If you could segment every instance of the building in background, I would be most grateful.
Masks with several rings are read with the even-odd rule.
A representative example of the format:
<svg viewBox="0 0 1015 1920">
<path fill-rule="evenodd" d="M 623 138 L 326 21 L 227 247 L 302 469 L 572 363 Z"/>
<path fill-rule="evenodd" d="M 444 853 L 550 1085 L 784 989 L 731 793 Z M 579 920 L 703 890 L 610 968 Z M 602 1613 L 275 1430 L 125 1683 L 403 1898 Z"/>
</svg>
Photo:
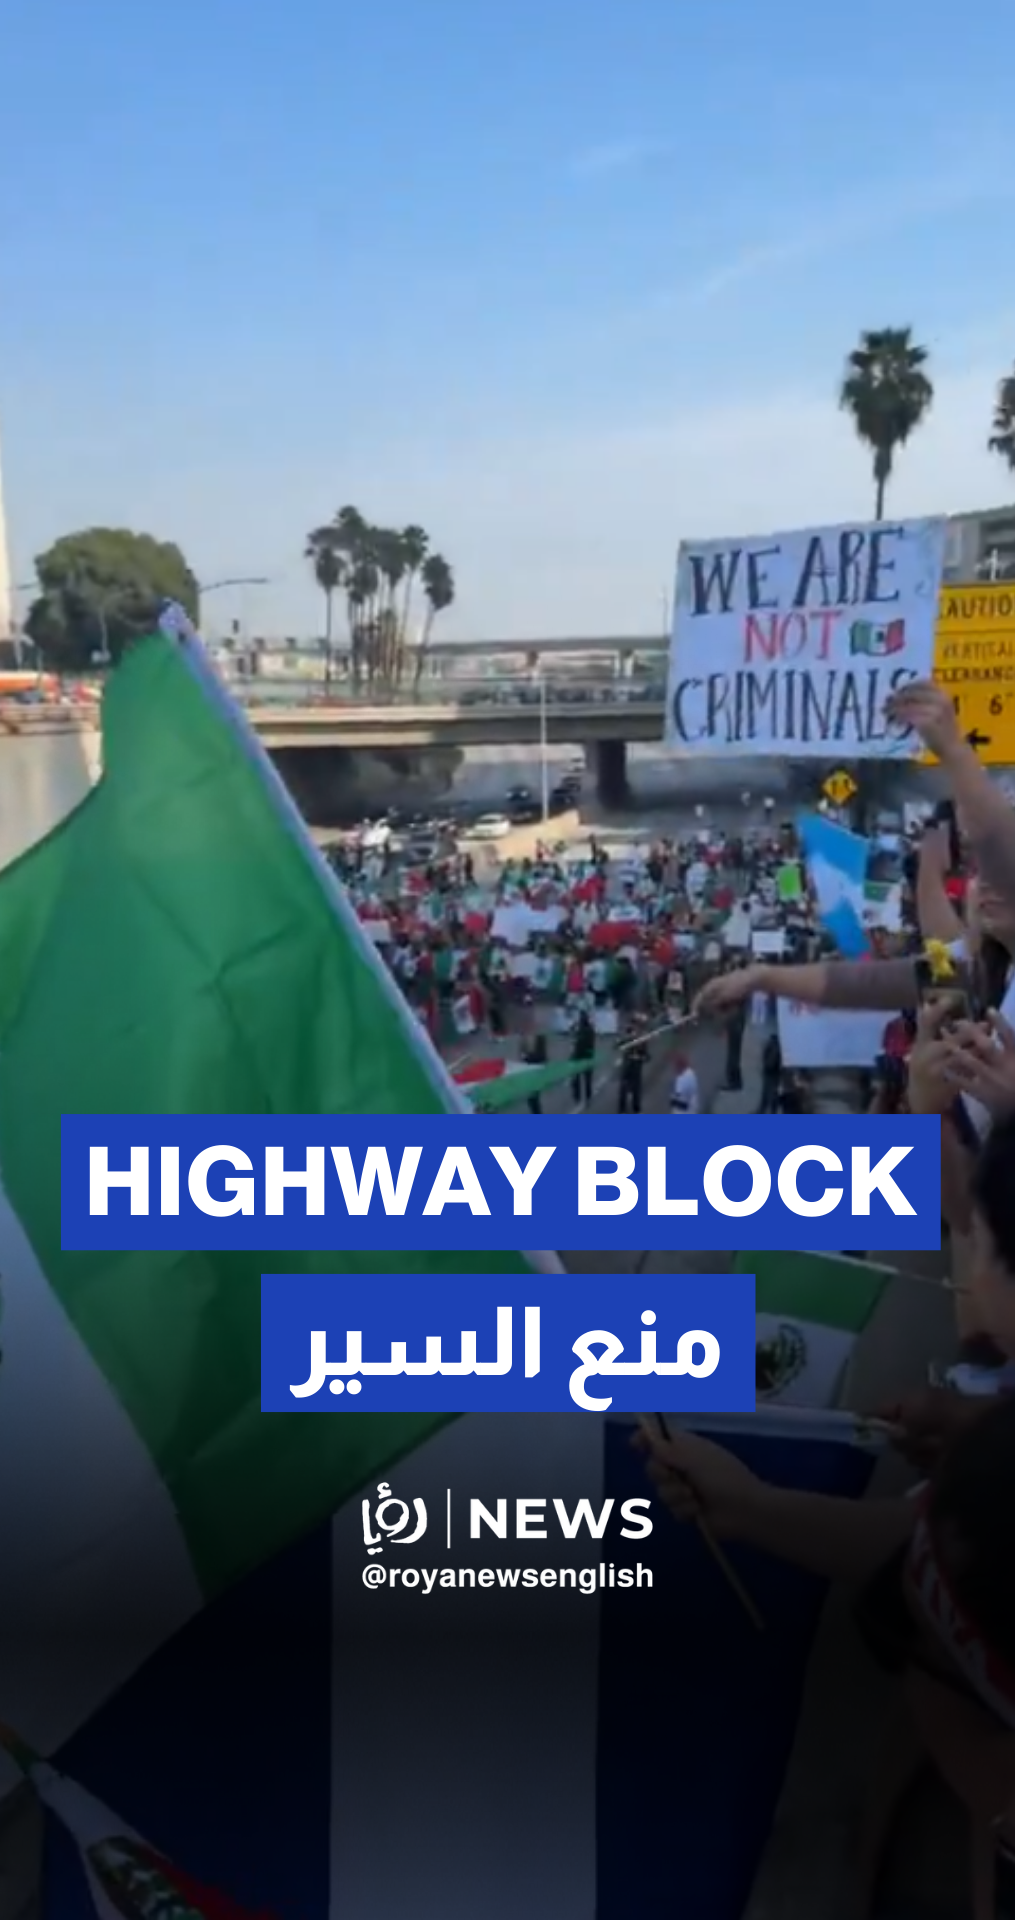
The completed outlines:
<svg viewBox="0 0 1015 1920">
<path fill-rule="evenodd" d="M 12 584 L 10 572 L 6 522 L 3 494 L 2 465 L 0 465 L 0 642 L 6 642 L 11 636 L 13 616 L 12 605 Z"/>
<path fill-rule="evenodd" d="M 950 517 L 947 524 L 944 573 L 947 581 L 968 582 L 980 579 L 1015 579 L 1015 505 Z"/>
</svg>

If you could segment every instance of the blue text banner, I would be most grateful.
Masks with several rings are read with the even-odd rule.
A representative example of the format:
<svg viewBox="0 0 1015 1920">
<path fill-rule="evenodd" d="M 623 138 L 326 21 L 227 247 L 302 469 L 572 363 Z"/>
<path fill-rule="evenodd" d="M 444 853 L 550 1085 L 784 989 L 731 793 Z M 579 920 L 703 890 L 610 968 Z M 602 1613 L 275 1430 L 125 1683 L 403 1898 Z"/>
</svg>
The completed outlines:
<svg viewBox="0 0 1015 1920">
<path fill-rule="evenodd" d="M 62 1245 L 70 1249 L 305 1250 L 495 1252 L 536 1248 L 763 1249 L 842 1250 L 860 1244 L 887 1250 L 928 1250 L 940 1245 L 939 1119 L 853 1116 L 770 1117 L 316 1116 L 76 1116 L 62 1118 Z"/>
</svg>

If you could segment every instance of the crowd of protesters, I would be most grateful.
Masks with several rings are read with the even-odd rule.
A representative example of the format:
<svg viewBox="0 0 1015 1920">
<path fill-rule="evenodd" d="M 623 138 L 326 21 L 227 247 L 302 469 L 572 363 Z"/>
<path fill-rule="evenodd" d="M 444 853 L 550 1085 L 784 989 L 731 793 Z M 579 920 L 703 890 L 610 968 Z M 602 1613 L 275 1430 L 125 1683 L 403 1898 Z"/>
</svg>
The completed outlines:
<svg viewBox="0 0 1015 1920">
<path fill-rule="evenodd" d="M 587 1107 L 604 1043 L 615 1045 L 617 1110 L 641 1112 L 646 1069 L 668 1036 L 672 1112 L 698 1112 L 701 1098 L 694 1067 L 673 1036 L 703 984 L 731 962 L 732 939 L 748 947 L 755 935 L 777 935 L 789 960 L 803 960 L 822 949 L 822 933 L 802 881 L 795 827 L 787 822 L 731 834 L 703 825 L 687 837 L 610 850 L 593 835 L 582 849 L 538 845 L 531 857 L 505 860 L 479 880 L 473 854 L 457 847 L 422 866 L 407 865 L 390 848 L 368 849 L 351 840 L 330 854 L 366 930 L 434 1043 L 449 1057 L 477 1034 L 498 1043 L 517 1035 L 525 1065 L 571 1059 L 574 1106 Z M 725 1086 L 740 1089 L 746 1012 L 733 1005 L 726 1021 Z M 778 1072 L 779 1110 L 800 1110 L 801 1084 Z M 784 875 L 796 875 L 795 889 L 784 898 L 779 885 Z"/>
<path fill-rule="evenodd" d="M 952 700 L 936 686 L 915 683 L 894 696 L 892 718 L 911 727 L 939 761 L 951 802 L 926 829 L 910 879 L 916 938 L 899 943 L 911 950 L 856 961 L 824 956 L 788 966 L 759 962 L 718 974 L 700 989 L 695 1007 L 702 1018 L 728 1018 L 762 993 L 826 1009 L 883 1010 L 887 1024 L 879 1073 L 881 1101 L 940 1118 L 945 1246 L 958 1313 L 957 1360 L 940 1383 L 880 1412 L 894 1441 L 920 1477 L 905 1496 L 854 1501 L 782 1489 L 758 1479 L 731 1452 L 691 1433 L 641 1434 L 650 1476 L 675 1517 L 702 1522 L 717 1535 L 747 1541 L 825 1578 L 850 1582 L 857 1591 L 856 1619 L 873 1654 L 898 1679 L 900 1715 L 879 1759 L 876 1816 L 856 1849 L 857 1913 L 870 1912 L 890 1809 L 929 1762 L 965 1808 L 970 1835 L 968 1915 L 990 1920 L 1015 1913 L 1015 1018 L 1015 810 L 959 731 Z M 763 1106 L 773 1105 L 777 1062 L 766 1054 Z"/>
<path fill-rule="evenodd" d="M 673 1514 L 857 1587 L 857 1620 L 875 1656 L 898 1677 L 904 1706 L 903 1759 L 892 1749 L 893 1791 L 930 1760 L 969 1814 L 974 1920 L 1015 1913 L 1015 867 L 1015 809 L 959 731 L 951 698 L 931 684 L 911 684 L 892 697 L 893 719 L 911 728 L 938 760 L 949 798 L 914 841 L 898 835 L 890 866 L 896 916 L 872 931 L 869 954 L 852 960 L 834 953 L 802 874 L 801 850 L 791 825 L 727 835 L 711 829 L 610 857 L 594 838 L 583 853 L 541 846 L 530 859 L 504 862 L 493 881 L 477 882 L 472 856 L 458 852 L 417 872 L 351 849 L 338 857 L 346 881 L 399 986 L 442 1046 L 456 1033 L 518 1034 L 525 1062 L 544 1066 L 557 1046 L 566 1050 L 576 1108 L 588 1106 L 603 1033 L 616 1037 L 615 1096 L 620 1113 L 640 1112 L 650 1045 L 668 1022 L 673 1113 L 697 1113 L 702 1102 L 682 1023 L 714 1024 L 725 1029 L 725 1085 L 741 1089 L 747 1024 L 763 1024 L 759 1112 L 807 1112 L 813 1082 L 785 1064 L 773 1007 L 783 1000 L 814 1009 L 883 1013 L 880 1050 L 857 1084 L 856 1105 L 869 1111 L 940 1116 L 944 1247 L 957 1310 L 954 1360 L 928 1388 L 877 1412 L 918 1479 L 906 1497 L 852 1501 L 780 1488 L 757 1479 L 732 1452 L 688 1432 L 645 1429 L 640 1438 L 651 1480 Z M 874 1886 L 875 1842 L 858 1861 L 864 1901 Z"/>
</svg>

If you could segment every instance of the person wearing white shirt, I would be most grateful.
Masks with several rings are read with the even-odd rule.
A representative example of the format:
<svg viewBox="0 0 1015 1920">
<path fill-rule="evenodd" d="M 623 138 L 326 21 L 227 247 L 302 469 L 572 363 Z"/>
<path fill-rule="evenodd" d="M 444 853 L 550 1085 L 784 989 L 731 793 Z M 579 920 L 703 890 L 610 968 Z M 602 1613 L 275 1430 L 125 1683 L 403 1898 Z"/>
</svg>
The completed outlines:
<svg viewBox="0 0 1015 1920">
<path fill-rule="evenodd" d="M 674 1080 L 671 1098 L 671 1111 L 675 1113 L 688 1114 L 697 1114 L 700 1110 L 700 1096 L 697 1076 L 686 1057 L 680 1056 L 675 1064 L 677 1069 Z"/>
</svg>

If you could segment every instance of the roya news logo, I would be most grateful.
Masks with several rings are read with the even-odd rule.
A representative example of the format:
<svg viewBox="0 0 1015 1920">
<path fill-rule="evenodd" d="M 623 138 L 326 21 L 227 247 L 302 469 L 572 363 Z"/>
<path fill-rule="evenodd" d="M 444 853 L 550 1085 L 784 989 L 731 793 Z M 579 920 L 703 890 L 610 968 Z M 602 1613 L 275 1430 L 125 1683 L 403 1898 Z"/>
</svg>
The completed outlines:
<svg viewBox="0 0 1015 1920">
<path fill-rule="evenodd" d="M 500 1540 L 545 1541 L 559 1534 L 564 1540 L 574 1541 L 586 1535 L 591 1540 L 602 1541 L 618 1503 L 608 1496 L 597 1509 L 587 1497 L 579 1498 L 571 1511 L 564 1498 L 550 1497 L 496 1497 L 492 1509 L 476 1496 L 469 1499 L 469 1539 L 480 1540 L 487 1532 Z M 364 1544 L 370 1557 L 383 1553 L 385 1546 L 403 1547 L 416 1543 L 427 1533 L 428 1519 L 425 1501 L 419 1496 L 408 1501 L 395 1495 L 389 1482 L 378 1483 L 375 1502 L 365 1497 L 361 1504 Z M 619 1504 L 620 1537 L 626 1540 L 644 1540 L 653 1533 L 649 1497 L 634 1497 Z M 448 1548 L 451 1544 L 452 1495 L 447 1489 Z"/>
<path fill-rule="evenodd" d="M 373 1514 L 373 1523 L 378 1529 L 377 1533 L 371 1532 L 371 1503 L 368 1498 L 362 1501 L 363 1535 L 370 1556 L 382 1552 L 384 1544 L 409 1545 L 423 1537 L 427 1527 L 427 1511 L 423 1498 L 413 1499 L 411 1512 L 408 1503 L 394 1496 L 390 1485 L 384 1481 L 376 1487 L 379 1500 Z M 412 1531 L 407 1531 L 414 1512 L 416 1524 Z"/>
</svg>

